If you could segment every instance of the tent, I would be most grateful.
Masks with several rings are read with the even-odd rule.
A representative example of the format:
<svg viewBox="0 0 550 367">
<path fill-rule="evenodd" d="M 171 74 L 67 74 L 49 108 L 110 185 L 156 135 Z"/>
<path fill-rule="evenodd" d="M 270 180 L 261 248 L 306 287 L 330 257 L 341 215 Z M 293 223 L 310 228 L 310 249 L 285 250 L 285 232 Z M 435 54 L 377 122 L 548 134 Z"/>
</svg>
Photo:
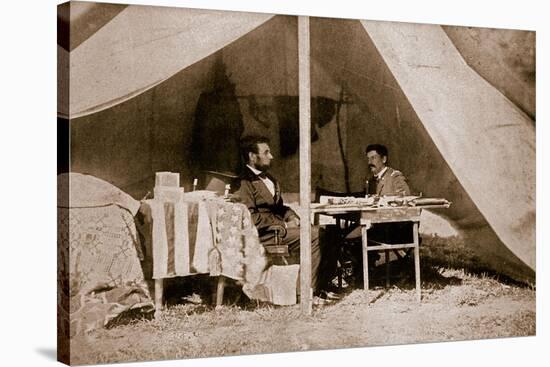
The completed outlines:
<svg viewBox="0 0 550 367">
<path fill-rule="evenodd" d="M 376 142 L 389 146 L 390 164 L 404 172 L 414 193 L 447 198 L 454 203 L 443 215 L 465 237 L 475 253 L 493 269 L 519 280 L 535 282 L 535 32 L 340 19 L 310 18 L 311 61 L 312 141 L 311 151 L 312 187 L 356 191 L 363 189 L 366 168 L 363 155 L 365 144 Z M 94 175 L 112 183 L 139 200 L 152 188 L 155 171 L 181 172 L 182 184 L 189 189 L 199 170 L 232 170 L 235 161 L 223 162 L 224 157 L 237 157 L 236 144 L 239 135 L 256 132 L 268 135 L 277 158 L 271 171 L 283 179 L 286 192 L 299 192 L 298 125 L 298 22 L 295 16 L 72 2 L 59 8 L 59 23 L 71 36 L 58 40 L 59 80 L 58 130 L 70 137 L 70 161 L 62 169 Z"/>
</svg>

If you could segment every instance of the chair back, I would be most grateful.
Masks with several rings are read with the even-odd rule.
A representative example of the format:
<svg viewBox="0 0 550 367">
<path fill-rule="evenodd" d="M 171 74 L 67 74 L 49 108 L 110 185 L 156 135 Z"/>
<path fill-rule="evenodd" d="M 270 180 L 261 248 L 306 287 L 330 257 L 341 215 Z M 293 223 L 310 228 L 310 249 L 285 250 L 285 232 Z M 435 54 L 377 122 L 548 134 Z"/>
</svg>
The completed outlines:
<svg viewBox="0 0 550 367">
<path fill-rule="evenodd" d="M 225 190 L 225 186 L 232 183 L 237 176 L 231 173 L 226 172 L 208 171 L 203 171 L 202 173 L 204 177 L 203 179 L 205 183 L 205 190 L 213 191 L 220 195 L 223 195 Z"/>
<path fill-rule="evenodd" d="M 268 255 L 273 256 L 283 256 L 281 257 L 289 256 L 289 250 L 288 245 L 283 243 L 282 238 L 286 235 L 286 230 L 284 227 L 277 225 L 273 225 L 267 229 L 267 233 L 260 237 L 260 241 L 264 247 Z"/>
</svg>

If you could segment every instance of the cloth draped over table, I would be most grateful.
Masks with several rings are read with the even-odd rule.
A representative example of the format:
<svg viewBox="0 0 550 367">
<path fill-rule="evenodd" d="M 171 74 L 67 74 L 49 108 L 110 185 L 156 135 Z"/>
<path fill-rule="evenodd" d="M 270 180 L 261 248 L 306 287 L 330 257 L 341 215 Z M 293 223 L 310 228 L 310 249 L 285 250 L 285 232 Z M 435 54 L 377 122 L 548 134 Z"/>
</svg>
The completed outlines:
<svg viewBox="0 0 550 367">
<path fill-rule="evenodd" d="M 250 219 L 250 214 L 244 205 L 226 202 L 222 199 L 196 200 L 177 204 L 161 203 L 151 200 L 140 203 L 113 185 L 96 177 L 75 173 L 58 175 L 58 278 L 60 283 L 58 289 L 59 331 L 67 338 L 103 327 L 126 311 L 140 309 L 145 312 L 154 308 L 144 275 L 144 265 L 153 254 L 155 278 L 205 273 L 212 275 L 223 275 L 237 280 L 243 284 L 243 291 L 251 298 L 279 304 L 292 304 L 292 298 L 282 299 L 281 295 L 295 294 L 296 282 L 276 281 L 282 277 L 273 277 L 255 228 Z M 139 208 L 142 213 L 149 211 L 151 223 L 150 234 L 154 229 L 157 240 L 154 251 L 143 254 L 134 218 Z"/>
<path fill-rule="evenodd" d="M 155 243 L 145 245 L 147 250 L 152 256 L 153 266 L 152 278 L 157 279 L 188 275 L 208 272 L 208 253 L 212 247 L 213 238 L 207 211 L 204 203 L 170 202 L 165 202 L 158 200 L 144 200 L 142 204 L 140 211 L 144 216 L 146 225 L 146 241 L 152 239 Z"/>
<path fill-rule="evenodd" d="M 140 211 L 144 216 L 144 227 L 145 237 L 154 242 L 146 244 L 147 251 L 152 252 L 153 262 L 153 278 L 158 279 L 204 273 L 208 273 L 212 276 L 222 275 L 236 280 L 243 285 L 243 292 L 250 298 L 282 305 L 296 304 L 296 286 L 298 266 L 278 267 L 270 266 L 263 246 L 260 242 L 257 231 L 251 220 L 249 211 L 245 205 L 238 203 L 232 203 L 216 197 L 203 200 L 190 199 L 178 202 L 165 202 L 158 200 L 143 200 Z"/>
<path fill-rule="evenodd" d="M 140 204 L 125 193 L 109 183 L 91 176 L 73 173 L 58 175 L 58 278 L 60 282 L 58 298 L 60 317 L 59 330 L 66 336 L 72 336 L 106 326 L 112 320 L 124 312 L 133 309 L 153 310 L 154 306 L 145 281 L 138 254 L 139 242 L 133 218 Z"/>
</svg>

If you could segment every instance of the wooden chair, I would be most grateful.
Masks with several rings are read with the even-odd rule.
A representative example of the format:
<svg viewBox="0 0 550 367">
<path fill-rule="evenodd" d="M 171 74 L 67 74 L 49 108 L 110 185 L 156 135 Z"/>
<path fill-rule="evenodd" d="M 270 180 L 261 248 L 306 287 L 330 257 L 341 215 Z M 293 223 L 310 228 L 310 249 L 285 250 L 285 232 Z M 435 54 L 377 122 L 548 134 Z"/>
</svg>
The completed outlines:
<svg viewBox="0 0 550 367">
<path fill-rule="evenodd" d="M 273 225 L 268 228 L 266 234 L 260 237 L 260 241 L 264 247 L 265 251 L 268 256 L 272 261 L 280 259 L 284 265 L 289 265 L 286 258 L 290 255 L 288 245 L 283 243 L 282 240 L 286 233 L 286 228 L 283 226 L 277 225 Z"/>
<path fill-rule="evenodd" d="M 282 239 L 286 234 L 286 229 L 282 226 L 274 225 L 269 227 L 266 234 L 260 238 L 261 243 L 263 244 L 267 254 L 272 260 L 280 260 L 285 266 L 287 263 L 286 257 L 289 256 L 288 245 L 282 244 Z M 226 184 L 231 184 L 237 176 L 226 172 L 204 171 L 202 173 L 204 176 L 206 184 L 205 190 L 216 191 L 219 195 L 224 192 Z M 216 306 L 220 306 L 223 302 L 224 291 L 226 284 L 226 279 L 222 274 L 218 277 L 212 298 L 215 302 Z"/>
</svg>

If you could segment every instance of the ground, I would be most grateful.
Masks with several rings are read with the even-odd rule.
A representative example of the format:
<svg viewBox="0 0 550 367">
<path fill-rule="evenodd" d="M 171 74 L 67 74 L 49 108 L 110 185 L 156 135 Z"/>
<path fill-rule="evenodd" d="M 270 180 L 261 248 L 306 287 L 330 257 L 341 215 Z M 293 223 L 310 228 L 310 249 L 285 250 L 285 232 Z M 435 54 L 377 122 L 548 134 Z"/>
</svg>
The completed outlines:
<svg viewBox="0 0 550 367">
<path fill-rule="evenodd" d="M 327 306 L 315 306 L 311 316 L 302 316 L 299 305 L 280 307 L 248 301 L 237 289 L 228 289 L 225 305 L 214 309 L 203 294 L 192 289 L 172 297 L 162 317 L 156 321 L 149 315 L 120 318 L 107 328 L 74 338 L 71 342 L 72 352 L 71 362 L 75 364 L 109 363 L 127 361 L 192 358 L 214 356 L 343 348 L 443 341 L 450 341 L 535 335 L 535 290 L 533 286 L 515 283 L 478 269 L 466 271 L 458 266 L 449 252 L 442 267 L 440 242 L 427 240 L 423 246 L 422 279 L 422 302 L 415 301 L 414 279 L 408 270 L 396 268 L 399 276 L 390 288 L 384 288 L 384 279 L 374 280 L 368 295 L 361 289 L 349 287 L 342 300 Z M 453 243 L 453 248 L 460 248 L 460 243 Z M 467 265 L 472 269 L 471 260 Z"/>
</svg>

